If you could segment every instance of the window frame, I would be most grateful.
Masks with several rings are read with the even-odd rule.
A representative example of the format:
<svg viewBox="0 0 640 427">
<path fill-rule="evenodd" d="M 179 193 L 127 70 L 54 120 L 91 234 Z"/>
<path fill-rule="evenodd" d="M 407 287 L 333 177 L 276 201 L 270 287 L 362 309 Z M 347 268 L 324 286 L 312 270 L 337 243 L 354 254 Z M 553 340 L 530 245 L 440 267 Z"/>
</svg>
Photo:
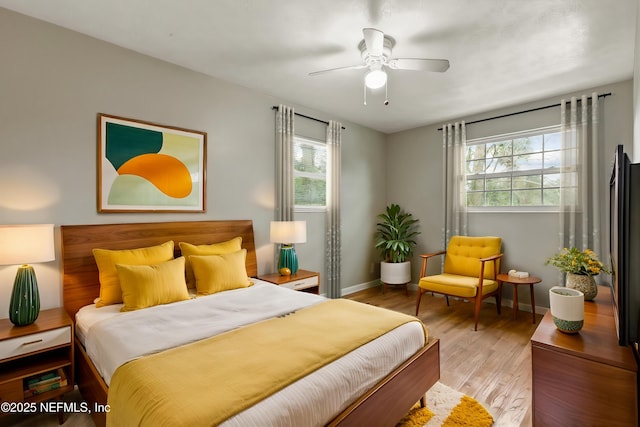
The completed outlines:
<svg viewBox="0 0 640 427">
<path fill-rule="evenodd" d="M 307 143 L 317 147 L 322 147 L 325 151 L 325 155 L 327 163 L 324 175 L 325 189 L 325 205 L 301 205 L 295 204 L 296 177 L 315 175 L 314 173 L 301 172 L 296 169 L 294 163 L 293 172 L 294 202 L 294 212 L 325 212 L 327 208 L 326 202 L 327 198 L 327 191 L 326 184 L 327 184 L 329 160 L 328 155 L 328 147 L 326 141 L 324 141 L 300 135 L 294 135 L 293 160 L 295 162 L 295 154 L 296 146 L 301 142 Z"/>
<path fill-rule="evenodd" d="M 557 133 L 561 135 L 562 129 L 560 124 L 526 130 L 512 132 L 467 140 L 466 147 L 483 144 L 495 143 L 529 137 L 540 136 L 546 134 Z M 513 178 L 519 176 L 540 175 L 541 181 L 540 187 L 535 188 L 544 191 L 544 175 L 557 174 L 576 172 L 577 168 L 575 164 L 570 169 L 563 172 L 561 166 L 545 169 L 545 168 L 516 171 L 499 172 L 490 174 L 483 174 L 485 185 L 484 190 L 477 193 L 487 193 L 486 180 L 492 178 L 509 177 L 511 180 L 509 191 L 513 195 Z M 560 205 L 539 205 L 509 206 L 472 206 L 466 205 L 467 212 L 474 213 L 515 212 L 521 213 L 532 212 L 559 212 L 561 209 Z M 467 162 L 466 158 L 467 152 L 465 148 L 465 180 L 463 184 L 465 187 L 465 195 L 470 193 L 467 189 L 467 181 L 470 175 L 466 171 L 466 166 Z M 533 153 L 539 153 L 544 160 L 545 153 L 557 150 L 552 150 L 546 151 L 543 143 L 542 150 Z M 518 156 L 511 151 L 511 158 Z M 468 196 L 465 196 L 465 204 L 466 202 Z M 561 146 L 559 150 L 563 150 Z"/>
</svg>

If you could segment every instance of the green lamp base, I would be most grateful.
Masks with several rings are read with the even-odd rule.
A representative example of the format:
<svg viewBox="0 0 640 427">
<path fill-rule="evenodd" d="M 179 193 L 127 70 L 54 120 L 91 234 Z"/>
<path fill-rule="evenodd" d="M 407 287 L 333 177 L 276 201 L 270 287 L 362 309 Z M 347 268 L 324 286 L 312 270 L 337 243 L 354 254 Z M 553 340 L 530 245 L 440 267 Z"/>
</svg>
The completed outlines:
<svg viewBox="0 0 640 427">
<path fill-rule="evenodd" d="M 40 300 L 36 277 L 32 266 L 28 265 L 22 265 L 17 272 L 11 296 L 9 311 L 9 317 L 12 323 L 17 326 L 22 326 L 32 324 L 37 319 L 40 309 Z"/>
<path fill-rule="evenodd" d="M 284 268 L 288 268 L 291 274 L 295 274 L 298 270 L 298 261 L 296 253 L 293 245 L 286 245 L 282 244 L 279 256 L 278 271 L 280 271 Z"/>
</svg>

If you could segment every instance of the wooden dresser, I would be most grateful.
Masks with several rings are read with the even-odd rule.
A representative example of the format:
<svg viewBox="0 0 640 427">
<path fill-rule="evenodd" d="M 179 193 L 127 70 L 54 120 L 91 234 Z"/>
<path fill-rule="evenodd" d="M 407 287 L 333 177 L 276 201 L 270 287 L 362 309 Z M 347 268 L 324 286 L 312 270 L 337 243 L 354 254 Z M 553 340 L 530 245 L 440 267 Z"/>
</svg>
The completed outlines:
<svg viewBox="0 0 640 427">
<path fill-rule="evenodd" d="M 533 426 L 638 426 L 638 366 L 631 347 L 622 347 L 618 345 L 610 288 L 599 285 L 598 295 L 593 302 L 585 302 L 585 322 L 582 330 L 577 335 L 568 335 L 557 330 L 553 322 L 550 311 L 546 313 L 531 339 L 533 390 Z"/>
</svg>

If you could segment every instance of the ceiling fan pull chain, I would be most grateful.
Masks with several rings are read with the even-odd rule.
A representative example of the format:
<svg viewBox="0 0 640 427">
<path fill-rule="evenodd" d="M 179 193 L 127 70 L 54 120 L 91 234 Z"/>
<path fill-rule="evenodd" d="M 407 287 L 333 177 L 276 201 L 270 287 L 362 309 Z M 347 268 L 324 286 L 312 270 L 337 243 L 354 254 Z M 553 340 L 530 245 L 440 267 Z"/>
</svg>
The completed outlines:
<svg viewBox="0 0 640 427">
<path fill-rule="evenodd" d="M 363 94 L 364 100 L 364 104 L 366 107 L 367 103 L 366 98 L 367 94 L 367 90 L 366 90 L 367 88 L 366 83 L 363 82 L 363 86 L 364 96 Z"/>
<path fill-rule="evenodd" d="M 384 105 L 387 106 L 389 105 L 388 94 L 388 78 L 387 81 L 385 83 L 385 98 Z"/>
</svg>

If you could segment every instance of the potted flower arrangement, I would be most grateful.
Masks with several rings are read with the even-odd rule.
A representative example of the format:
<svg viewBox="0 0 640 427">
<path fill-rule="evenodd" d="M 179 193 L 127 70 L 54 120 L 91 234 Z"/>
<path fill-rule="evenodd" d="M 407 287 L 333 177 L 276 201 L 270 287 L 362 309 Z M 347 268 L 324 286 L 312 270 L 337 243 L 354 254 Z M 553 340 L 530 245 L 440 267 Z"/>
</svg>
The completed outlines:
<svg viewBox="0 0 640 427">
<path fill-rule="evenodd" d="M 381 266 L 381 281 L 386 284 L 405 284 L 411 282 L 411 264 L 410 259 L 417 242 L 414 239 L 420 232 L 416 230 L 418 220 L 413 218 L 411 213 L 404 212 L 398 204 L 392 204 L 386 207 L 385 213 L 379 214 L 378 217 L 381 221 L 377 225 L 375 248 L 379 251 L 382 259 Z"/>
<path fill-rule="evenodd" d="M 593 276 L 598 275 L 600 272 L 609 273 L 609 271 L 602 262 L 598 260 L 597 255 L 592 250 L 588 249 L 582 251 L 574 247 L 566 248 L 548 259 L 545 264 L 550 264 L 557 268 L 561 271 L 567 273 L 566 286 L 583 292 L 585 300 L 592 300 L 597 294 L 597 288 Z"/>
</svg>

